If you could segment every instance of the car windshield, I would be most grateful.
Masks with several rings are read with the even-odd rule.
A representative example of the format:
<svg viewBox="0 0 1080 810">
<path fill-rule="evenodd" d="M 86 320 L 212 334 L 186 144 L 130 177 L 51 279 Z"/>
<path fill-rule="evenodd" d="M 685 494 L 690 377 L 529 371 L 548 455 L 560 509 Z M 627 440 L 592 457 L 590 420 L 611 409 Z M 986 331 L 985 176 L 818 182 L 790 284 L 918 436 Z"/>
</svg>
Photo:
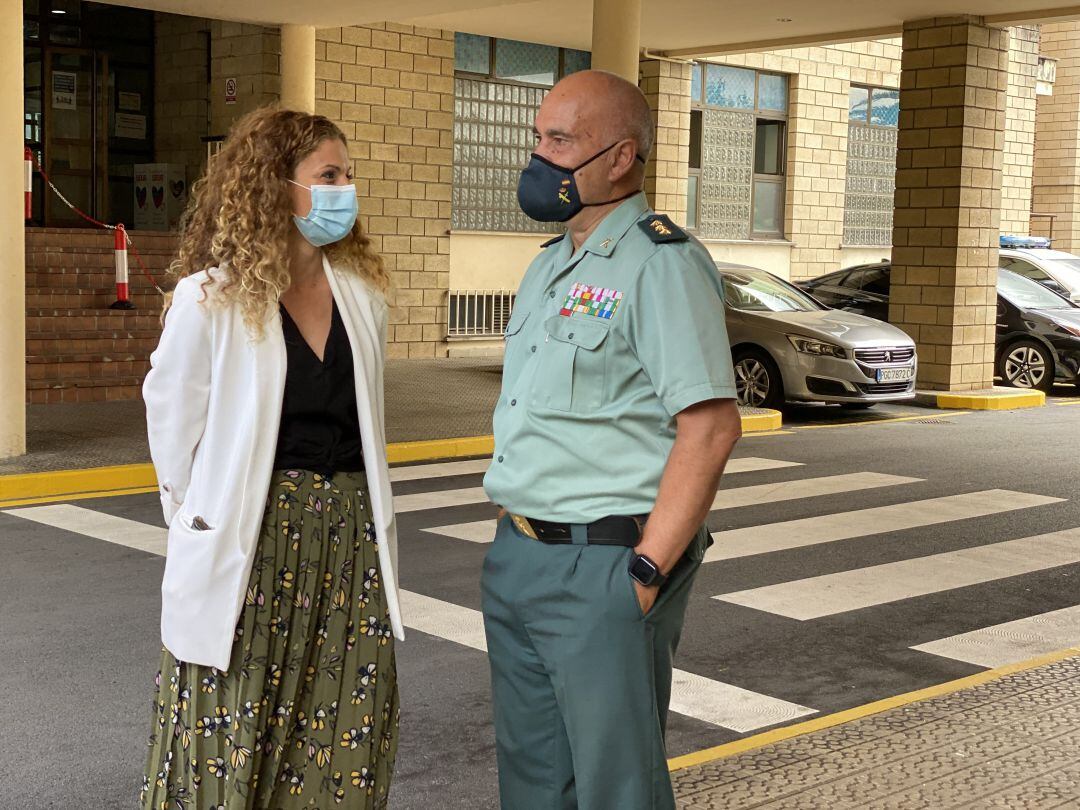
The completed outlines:
<svg viewBox="0 0 1080 810">
<path fill-rule="evenodd" d="M 1056 309 L 1071 308 L 1069 302 L 1036 282 L 1004 269 L 999 269 L 997 288 L 998 293 L 1004 297 L 1015 306 L 1027 309 Z"/>
<path fill-rule="evenodd" d="M 1073 293 L 1080 293 L 1080 258 L 1060 259 L 1055 258 L 1040 260 L 1044 266 L 1059 282 Z"/>
<path fill-rule="evenodd" d="M 817 311 L 823 309 L 815 301 L 793 286 L 773 276 L 762 273 L 741 273 L 737 271 L 724 271 L 722 275 L 724 296 L 726 303 L 735 309 L 746 311 L 772 312 Z"/>
</svg>

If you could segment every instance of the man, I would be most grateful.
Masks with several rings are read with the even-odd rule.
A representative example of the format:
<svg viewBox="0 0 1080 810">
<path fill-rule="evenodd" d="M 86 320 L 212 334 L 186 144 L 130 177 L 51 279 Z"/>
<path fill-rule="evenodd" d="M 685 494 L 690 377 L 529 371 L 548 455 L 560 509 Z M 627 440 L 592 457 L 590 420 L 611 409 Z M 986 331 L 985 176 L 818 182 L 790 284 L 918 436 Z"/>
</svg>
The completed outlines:
<svg viewBox="0 0 1080 810">
<path fill-rule="evenodd" d="M 494 416 L 496 454 L 484 482 L 491 500 L 502 507 L 495 541 L 485 560 L 481 587 L 492 677 L 501 800 L 503 810 L 670 810 L 674 805 L 663 740 L 675 652 L 693 579 L 710 539 L 703 525 L 740 427 L 718 275 L 706 250 L 668 219 L 650 211 L 641 188 L 654 134 L 650 110 L 638 87 L 612 74 L 590 70 L 566 77 L 549 92 L 534 122 L 539 144 L 519 183 L 522 210 L 539 221 L 566 221 L 568 233 L 546 244 L 522 282 L 508 328 L 502 392 Z"/>
</svg>

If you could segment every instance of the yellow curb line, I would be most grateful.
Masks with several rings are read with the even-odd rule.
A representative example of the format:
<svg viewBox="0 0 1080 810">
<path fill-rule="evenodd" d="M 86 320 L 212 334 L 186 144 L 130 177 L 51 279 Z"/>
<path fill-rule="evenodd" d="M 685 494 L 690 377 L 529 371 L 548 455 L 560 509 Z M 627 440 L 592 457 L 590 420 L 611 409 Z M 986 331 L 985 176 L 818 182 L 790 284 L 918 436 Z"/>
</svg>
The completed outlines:
<svg viewBox="0 0 1080 810">
<path fill-rule="evenodd" d="M 901 422 L 916 421 L 928 419 L 937 419 L 970 414 L 970 411 L 952 411 L 941 413 L 931 413 L 920 415 L 914 415 L 853 422 L 834 423 L 818 425 L 792 426 L 789 430 L 796 431 L 837 428 L 844 427 L 858 427 Z"/>
<path fill-rule="evenodd" d="M 152 464 L 137 464 L 0 476 L 0 506 L 11 506 L 65 499 L 72 500 L 156 491 L 157 481 Z M 395 443 L 387 445 L 387 456 L 389 464 L 397 464 L 458 458 L 490 456 L 494 450 L 493 435 Z M 772 431 L 780 427 L 782 415 L 779 411 L 743 416 L 743 429 L 750 435 Z"/>
<path fill-rule="evenodd" d="M 767 413 L 761 414 L 749 414 L 741 416 L 742 432 L 749 434 L 754 433 L 771 432 L 779 430 L 782 426 L 782 415 L 781 411 L 771 410 Z"/>
<path fill-rule="evenodd" d="M 1075 400 L 1064 400 L 1054 401 L 1052 404 L 1059 407 L 1063 407 L 1080 405 L 1080 399 Z"/>
<path fill-rule="evenodd" d="M 668 767 L 672 772 L 733 756 L 806 734 L 841 725 L 886 711 L 988 683 L 1010 675 L 1063 660 L 1080 654 L 1080 647 L 1073 647 L 1023 661 L 991 669 L 958 679 L 863 705 L 710 748 L 668 759 Z"/>
<path fill-rule="evenodd" d="M 1004 393 L 973 394 L 942 392 L 934 394 L 937 408 L 973 410 L 1007 410 L 1042 407 L 1046 404 L 1046 394 L 1041 391 L 1024 391 L 1014 393 L 1010 392 Z"/>
<path fill-rule="evenodd" d="M 64 495 L 52 495 L 30 498 L 10 500 L 0 500 L 0 510 L 18 507 L 40 505 L 54 503 L 59 500 L 70 501 L 78 501 L 91 499 L 154 493 L 158 491 L 156 485 L 151 487 L 141 487 L 125 489 L 117 489 L 105 491 L 86 492 Z"/>
<path fill-rule="evenodd" d="M 387 445 L 387 459 L 390 464 L 476 456 L 490 456 L 494 451 L 494 439 L 492 435 L 472 437 L 395 443 Z"/>
</svg>

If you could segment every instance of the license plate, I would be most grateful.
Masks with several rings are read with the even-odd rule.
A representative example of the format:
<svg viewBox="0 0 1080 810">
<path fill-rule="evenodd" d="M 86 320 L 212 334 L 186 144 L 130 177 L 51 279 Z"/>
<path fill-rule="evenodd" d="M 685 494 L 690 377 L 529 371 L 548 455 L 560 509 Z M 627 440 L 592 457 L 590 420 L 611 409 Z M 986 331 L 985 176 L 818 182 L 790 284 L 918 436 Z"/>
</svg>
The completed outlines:
<svg viewBox="0 0 1080 810">
<path fill-rule="evenodd" d="M 879 369 L 876 372 L 876 381 L 879 383 L 910 381 L 914 375 L 914 367 L 905 367 L 907 368 Z"/>
</svg>

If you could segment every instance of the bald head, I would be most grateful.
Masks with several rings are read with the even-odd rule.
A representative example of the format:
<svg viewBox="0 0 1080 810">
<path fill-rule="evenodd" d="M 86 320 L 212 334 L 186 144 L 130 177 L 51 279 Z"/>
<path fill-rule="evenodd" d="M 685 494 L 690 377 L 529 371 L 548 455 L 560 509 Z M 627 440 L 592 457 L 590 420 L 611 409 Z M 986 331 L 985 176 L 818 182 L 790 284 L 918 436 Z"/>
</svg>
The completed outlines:
<svg viewBox="0 0 1080 810">
<path fill-rule="evenodd" d="M 571 74 L 556 84 L 545 100 L 573 106 L 581 126 L 594 133 L 598 141 L 612 142 L 630 139 L 637 143 L 637 154 L 647 160 L 653 146 L 654 130 L 651 111 L 643 94 L 636 85 L 613 73 L 597 70 L 588 70 Z"/>
</svg>

